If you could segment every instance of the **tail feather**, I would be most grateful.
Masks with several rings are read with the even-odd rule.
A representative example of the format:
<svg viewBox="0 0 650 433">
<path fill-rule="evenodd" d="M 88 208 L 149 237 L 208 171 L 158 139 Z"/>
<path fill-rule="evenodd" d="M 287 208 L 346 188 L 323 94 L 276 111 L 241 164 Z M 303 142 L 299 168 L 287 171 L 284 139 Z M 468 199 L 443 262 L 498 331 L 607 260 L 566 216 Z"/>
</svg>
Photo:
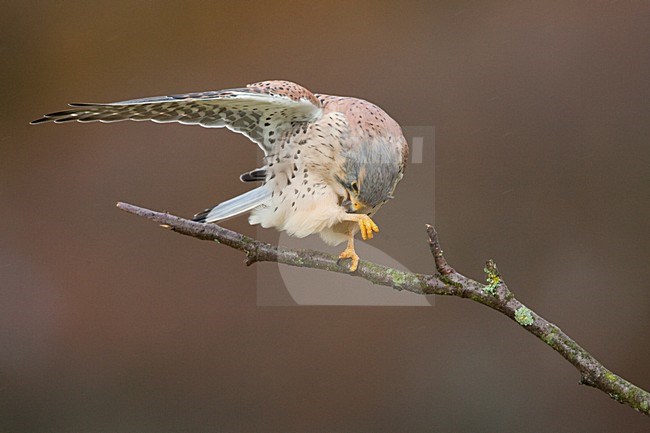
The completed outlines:
<svg viewBox="0 0 650 433">
<path fill-rule="evenodd" d="M 208 223 L 220 221 L 229 218 L 233 217 L 251 210 L 266 201 L 271 196 L 266 187 L 259 187 L 252 190 L 207 209 L 197 214 L 193 218 L 194 221 Z"/>
</svg>

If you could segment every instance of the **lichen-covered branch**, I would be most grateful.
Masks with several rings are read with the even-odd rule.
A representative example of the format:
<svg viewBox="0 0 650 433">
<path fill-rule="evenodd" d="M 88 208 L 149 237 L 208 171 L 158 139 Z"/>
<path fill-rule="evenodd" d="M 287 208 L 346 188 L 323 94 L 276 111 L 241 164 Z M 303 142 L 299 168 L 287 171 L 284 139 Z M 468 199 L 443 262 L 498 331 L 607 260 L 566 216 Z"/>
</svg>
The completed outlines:
<svg viewBox="0 0 650 433">
<path fill-rule="evenodd" d="M 404 290 L 423 295 L 431 294 L 469 298 L 504 314 L 551 347 L 577 368 L 580 373 L 580 383 L 602 390 L 615 400 L 650 416 L 650 393 L 625 380 L 607 369 L 558 327 L 547 321 L 516 299 L 503 280 L 494 262 L 490 260 L 486 263 L 487 284 L 483 284 L 462 275 L 452 268 L 445 259 L 436 232 L 432 226 L 427 225 L 428 241 L 435 263 L 437 273 L 430 275 L 405 272 L 361 260 L 358 269 L 349 276 L 365 279 L 375 284 L 391 287 L 396 290 Z M 246 253 L 246 264 L 265 261 L 348 274 L 348 268 L 339 264 L 336 256 L 312 250 L 293 250 L 271 245 L 214 224 L 198 223 L 166 213 L 157 212 L 126 203 L 118 203 L 117 207 L 127 212 L 150 219 L 176 232 L 204 240 L 215 241 Z"/>
</svg>

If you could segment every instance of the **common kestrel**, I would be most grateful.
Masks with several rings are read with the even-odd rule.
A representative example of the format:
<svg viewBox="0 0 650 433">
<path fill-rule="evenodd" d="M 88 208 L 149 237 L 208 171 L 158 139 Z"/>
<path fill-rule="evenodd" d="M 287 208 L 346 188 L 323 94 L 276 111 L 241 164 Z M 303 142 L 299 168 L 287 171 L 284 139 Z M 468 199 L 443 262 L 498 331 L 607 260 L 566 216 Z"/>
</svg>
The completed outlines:
<svg viewBox="0 0 650 433">
<path fill-rule="evenodd" d="M 397 184 L 402 178 L 408 153 L 408 145 L 398 124 L 379 107 L 362 99 L 316 94 L 294 83 L 286 81 L 263 81 L 241 88 L 168 96 L 144 98 L 112 103 L 84 103 L 70 104 L 73 108 L 45 115 L 31 123 L 77 121 L 81 122 L 135 120 L 150 120 L 161 123 L 173 122 L 217 128 L 224 127 L 244 135 L 261 147 L 265 157 L 265 165 L 240 176 L 243 182 L 261 182 L 260 186 L 195 215 L 194 220 L 207 223 L 220 221 L 250 211 L 249 223 L 278 229 L 296 237 L 304 237 L 317 232 L 327 244 L 336 245 L 347 240 L 347 248 L 339 255 L 340 259 L 351 259 L 349 270 L 354 273 L 360 260 L 354 249 L 354 236 L 359 230 L 363 239 L 370 239 L 379 229 L 370 217 L 391 197 Z"/>
</svg>

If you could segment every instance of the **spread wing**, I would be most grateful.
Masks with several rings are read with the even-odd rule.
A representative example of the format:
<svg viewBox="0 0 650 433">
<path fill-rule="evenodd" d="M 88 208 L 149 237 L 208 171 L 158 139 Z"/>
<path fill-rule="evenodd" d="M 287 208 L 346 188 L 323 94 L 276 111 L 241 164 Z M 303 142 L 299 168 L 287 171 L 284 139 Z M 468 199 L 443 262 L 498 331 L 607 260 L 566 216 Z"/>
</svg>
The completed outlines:
<svg viewBox="0 0 650 433">
<path fill-rule="evenodd" d="M 267 81 L 249 85 L 245 88 L 232 89 L 137 99 L 111 103 L 81 103 L 69 104 L 73 108 L 48 114 L 41 118 L 33 121 L 32 124 L 48 122 L 61 123 L 74 121 L 85 122 L 113 122 L 125 120 L 143 121 L 148 120 L 160 123 L 175 122 L 214 128 L 224 127 L 244 135 L 259 145 L 265 154 L 269 152 L 278 136 L 293 124 L 315 120 L 320 117 L 322 111 L 320 101 L 308 90 L 294 83 L 283 81 Z"/>
</svg>

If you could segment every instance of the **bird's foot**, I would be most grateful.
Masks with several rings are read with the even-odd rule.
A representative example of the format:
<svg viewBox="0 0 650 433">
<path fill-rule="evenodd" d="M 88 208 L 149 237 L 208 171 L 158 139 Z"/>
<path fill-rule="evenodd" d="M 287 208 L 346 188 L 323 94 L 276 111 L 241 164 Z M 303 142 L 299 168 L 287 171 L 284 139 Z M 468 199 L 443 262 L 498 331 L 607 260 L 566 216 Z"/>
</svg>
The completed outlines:
<svg viewBox="0 0 650 433">
<path fill-rule="evenodd" d="M 372 239 L 375 233 L 379 233 L 379 228 L 371 218 L 367 215 L 362 215 L 358 222 L 363 240 Z"/>
<path fill-rule="evenodd" d="M 349 270 L 350 272 L 354 272 L 357 270 L 359 262 L 359 257 L 356 253 L 353 246 L 348 245 L 348 246 L 339 256 L 339 261 L 346 259 L 351 259 Z"/>
<path fill-rule="evenodd" d="M 363 240 L 372 239 L 375 233 L 379 233 L 379 228 L 369 216 L 365 214 L 347 214 L 344 220 L 348 221 L 357 222 L 359 226 Z"/>
<path fill-rule="evenodd" d="M 345 220 L 358 223 L 363 240 L 372 239 L 374 234 L 379 232 L 379 228 L 369 216 L 364 214 L 347 214 Z M 339 260 L 346 259 L 351 259 L 349 271 L 354 272 L 357 270 L 359 262 L 359 257 L 356 253 L 354 247 L 354 231 L 352 228 L 348 234 L 349 237 L 347 247 L 339 256 Z"/>
</svg>

